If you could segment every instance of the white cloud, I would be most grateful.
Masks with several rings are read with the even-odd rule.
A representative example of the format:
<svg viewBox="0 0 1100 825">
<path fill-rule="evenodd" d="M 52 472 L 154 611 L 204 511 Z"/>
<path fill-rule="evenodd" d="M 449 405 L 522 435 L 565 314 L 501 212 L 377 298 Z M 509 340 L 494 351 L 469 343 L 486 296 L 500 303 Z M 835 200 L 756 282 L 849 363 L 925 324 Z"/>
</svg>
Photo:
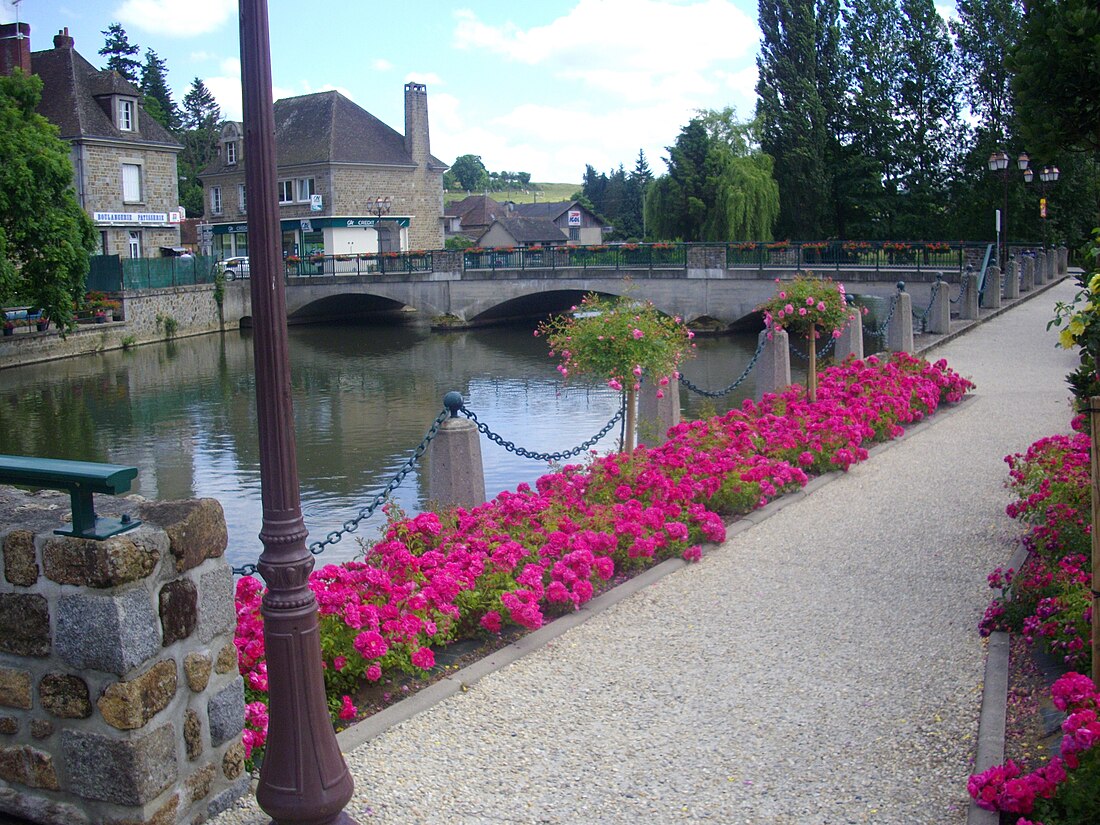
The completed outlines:
<svg viewBox="0 0 1100 825">
<path fill-rule="evenodd" d="M 421 83 L 430 86 L 437 86 L 442 85 L 442 81 L 438 75 L 432 72 L 417 72 L 413 71 L 408 73 L 405 77 L 405 83 Z"/>
<path fill-rule="evenodd" d="M 170 37 L 189 37 L 215 31 L 237 14 L 238 6 L 237 0 L 190 0 L 183 2 L 176 0 L 125 0 L 115 13 L 118 19 L 128 26 Z"/>
<path fill-rule="evenodd" d="M 371 63 L 371 68 L 376 71 L 389 71 L 393 69 L 393 64 L 389 61 L 383 58 L 374 58 Z"/>
<path fill-rule="evenodd" d="M 205 62 L 217 59 L 217 55 L 203 51 L 196 51 L 189 54 L 189 59 L 196 62 Z"/>
</svg>

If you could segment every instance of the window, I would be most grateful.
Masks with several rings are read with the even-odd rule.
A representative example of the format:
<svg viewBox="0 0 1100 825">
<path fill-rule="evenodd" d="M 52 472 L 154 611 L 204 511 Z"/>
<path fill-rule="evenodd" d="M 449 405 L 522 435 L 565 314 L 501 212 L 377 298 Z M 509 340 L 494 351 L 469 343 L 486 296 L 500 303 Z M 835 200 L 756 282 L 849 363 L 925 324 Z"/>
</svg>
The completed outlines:
<svg viewBox="0 0 1100 825">
<path fill-rule="evenodd" d="M 226 163 L 231 165 L 237 163 L 237 144 L 234 140 L 226 143 L 225 147 L 226 151 Z"/>
<path fill-rule="evenodd" d="M 118 128 L 122 131 L 134 131 L 135 127 L 135 112 L 136 114 L 135 102 L 131 100 L 121 99 L 118 102 Z"/>
<path fill-rule="evenodd" d="M 295 180 L 296 186 L 296 200 L 299 202 L 309 202 L 310 198 L 315 192 L 315 178 L 300 178 Z"/>
<path fill-rule="evenodd" d="M 246 197 L 246 188 L 245 184 L 238 184 L 238 202 L 239 210 L 242 214 L 247 212 Z"/>
<path fill-rule="evenodd" d="M 210 205 L 212 214 L 219 215 L 222 213 L 222 203 L 220 187 L 212 187 L 210 191 Z"/>
<path fill-rule="evenodd" d="M 569 233 L 569 241 L 580 241 L 580 227 L 569 227 L 568 231 Z"/>
<path fill-rule="evenodd" d="M 122 170 L 122 187 L 123 201 L 126 203 L 138 203 L 142 201 L 142 194 L 141 167 L 139 164 L 123 163 L 121 168 Z"/>
<path fill-rule="evenodd" d="M 141 235 L 140 231 L 132 231 L 129 232 L 129 254 L 131 259 L 136 259 L 141 257 Z"/>
<path fill-rule="evenodd" d="M 294 199 L 293 186 L 293 181 L 289 180 L 283 180 L 278 182 L 278 195 L 280 204 L 293 203 Z"/>
</svg>

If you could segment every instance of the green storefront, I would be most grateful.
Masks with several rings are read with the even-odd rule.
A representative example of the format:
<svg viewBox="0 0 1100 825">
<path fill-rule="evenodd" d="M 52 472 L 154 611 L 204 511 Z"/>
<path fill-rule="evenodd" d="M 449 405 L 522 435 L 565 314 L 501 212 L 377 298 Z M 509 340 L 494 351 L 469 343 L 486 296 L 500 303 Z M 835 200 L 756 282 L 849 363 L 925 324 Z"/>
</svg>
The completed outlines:
<svg viewBox="0 0 1100 825">
<path fill-rule="evenodd" d="M 284 258 L 295 256 L 304 258 L 318 254 L 329 255 L 360 254 L 408 251 L 408 231 L 410 216 L 340 216 L 285 219 L 281 220 L 281 250 Z M 212 253 L 216 259 L 221 260 L 231 257 L 248 255 L 248 228 L 246 222 L 211 224 Z"/>
</svg>

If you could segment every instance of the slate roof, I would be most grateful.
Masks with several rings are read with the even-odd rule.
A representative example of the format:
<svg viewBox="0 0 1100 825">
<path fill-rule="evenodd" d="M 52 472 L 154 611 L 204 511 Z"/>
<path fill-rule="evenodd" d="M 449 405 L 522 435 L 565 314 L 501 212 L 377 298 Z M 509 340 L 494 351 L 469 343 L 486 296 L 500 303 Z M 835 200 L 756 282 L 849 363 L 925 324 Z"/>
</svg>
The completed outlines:
<svg viewBox="0 0 1100 825">
<path fill-rule="evenodd" d="M 510 216 L 497 219 L 492 225 L 499 225 L 508 232 L 517 243 L 525 244 L 542 243 L 562 243 L 568 240 L 566 234 L 549 219 Z"/>
<path fill-rule="evenodd" d="M 36 111 L 60 129 L 60 137 L 67 140 L 102 138 L 180 148 L 179 142 L 161 125 L 139 107 L 136 131 L 123 131 L 118 129 L 114 119 L 97 100 L 97 96 L 117 94 L 141 100 L 140 90 L 116 72 L 97 69 L 72 48 L 62 47 L 31 53 L 32 72 L 40 76 L 44 85 L 42 99 Z"/>
<path fill-rule="evenodd" d="M 277 100 L 274 104 L 275 138 L 278 167 L 333 163 L 355 163 L 413 167 L 414 162 L 410 154 L 406 152 L 404 136 L 338 92 L 333 90 Z M 242 161 L 230 166 L 226 164 L 223 153 L 201 173 L 211 175 L 226 172 L 239 172 L 243 167 Z M 433 156 L 429 156 L 431 167 L 443 170 L 449 167 Z"/>
<path fill-rule="evenodd" d="M 463 228 L 483 226 L 488 227 L 498 216 L 502 217 L 507 216 L 508 210 L 506 206 L 485 195 L 471 195 L 459 201 L 451 203 L 446 207 L 445 211 L 448 216 L 460 217 Z"/>
<path fill-rule="evenodd" d="M 520 216 L 534 218 L 541 218 L 554 221 L 570 208 L 578 203 L 574 201 L 561 201 L 559 202 L 523 203 L 514 204 L 514 212 Z"/>
</svg>

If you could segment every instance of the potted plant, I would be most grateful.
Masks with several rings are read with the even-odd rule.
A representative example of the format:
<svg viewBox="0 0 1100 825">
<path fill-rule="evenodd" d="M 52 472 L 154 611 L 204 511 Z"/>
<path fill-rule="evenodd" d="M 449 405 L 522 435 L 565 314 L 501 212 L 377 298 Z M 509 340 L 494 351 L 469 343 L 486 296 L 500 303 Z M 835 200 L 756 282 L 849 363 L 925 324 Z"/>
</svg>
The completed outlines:
<svg viewBox="0 0 1100 825">
<path fill-rule="evenodd" d="M 3 336 L 10 336 L 14 334 L 15 324 L 12 320 L 7 319 L 5 315 L 3 322 Z"/>
<path fill-rule="evenodd" d="M 36 321 L 36 330 L 39 332 L 44 332 L 48 330 L 50 322 L 47 316 L 40 316 Z"/>
<path fill-rule="evenodd" d="M 95 308 L 93 316 L 95 324 L 101 324 L 106 322 L 106 313 L 105 309 L 101 306 Z"/>
</svg>

